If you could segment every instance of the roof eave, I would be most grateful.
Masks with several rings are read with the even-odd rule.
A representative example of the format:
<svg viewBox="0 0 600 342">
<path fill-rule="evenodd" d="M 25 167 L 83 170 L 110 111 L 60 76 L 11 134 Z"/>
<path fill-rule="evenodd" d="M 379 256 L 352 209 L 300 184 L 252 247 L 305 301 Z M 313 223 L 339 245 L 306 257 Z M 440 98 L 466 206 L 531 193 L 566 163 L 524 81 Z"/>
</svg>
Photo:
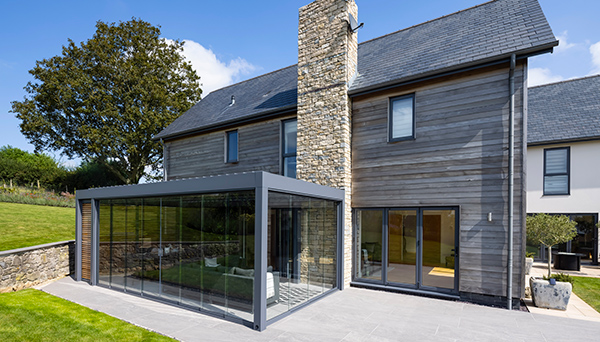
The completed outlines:
<svg viewBox="0 0 600 342">
<path fill-rule="evenodd" d="M 297 106 L 296 104 L 273 109 L 275 110 L 265 111 L 249 116 L 230 120 L 211 125 L 199 127 L 170 134 L 161 135 L 162 132 L 152 138 L 153 141 L 163 140 L 164 141 L 182 138 L 187 136 L 194 135 L 222 129 L 226 129 L 231 127 L 263 120 L 270 118 L 288 114 L 296 110 Z"/>
<path fill-rule="evenodd" d="M 532 142 L 528 142 L 527 145 L 529 147 L 541 146 L 548 145 L 552 145 L 570 143 L 586 142 L 593 141 L 600 141 L 600 136 L 592 136 L 588 137 L 574 138 L 569 139 L 551 140 Z"/>
<path fill-rule="evenodd" d="M 529 49 L 523 49 L 512 52 L 453 66 L 447 68 L 443 68 L 405 78 L 398 79 L 361 88 L 350 90 L 348 93 L 350 97 L 355 97 L 396 87 L 409 84 L 450 75 L 457 73 L 489 66 L 504 63 L 510 61 L 510 57 L 513 53 L 517 55 L 517 59 L 523 59 L 542 54 L 548 53 L 552 53 L 554 47 L 558 46 L 558 39 L 546 44 L 537 46 Z"/>
</svg>

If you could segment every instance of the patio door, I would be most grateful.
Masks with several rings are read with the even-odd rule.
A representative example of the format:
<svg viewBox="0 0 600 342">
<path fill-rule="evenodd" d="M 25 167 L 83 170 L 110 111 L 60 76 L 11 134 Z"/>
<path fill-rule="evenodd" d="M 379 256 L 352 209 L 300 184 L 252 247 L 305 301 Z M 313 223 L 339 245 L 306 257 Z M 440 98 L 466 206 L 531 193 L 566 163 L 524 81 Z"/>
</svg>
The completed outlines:
<svg viewBox="0 0 600 342">
<path fill-rule="evenodd" d="M 381 283 L 387 286 L 404 287 L 442 292 L 458 292 L 457 270 L 457 238 L 458 227 L 457 208 L 391 208 L 389 209 L 370 209 L 356 210 L 355 219 L 357 226 L 357 276 L 361 281 Z"/>
</svg>

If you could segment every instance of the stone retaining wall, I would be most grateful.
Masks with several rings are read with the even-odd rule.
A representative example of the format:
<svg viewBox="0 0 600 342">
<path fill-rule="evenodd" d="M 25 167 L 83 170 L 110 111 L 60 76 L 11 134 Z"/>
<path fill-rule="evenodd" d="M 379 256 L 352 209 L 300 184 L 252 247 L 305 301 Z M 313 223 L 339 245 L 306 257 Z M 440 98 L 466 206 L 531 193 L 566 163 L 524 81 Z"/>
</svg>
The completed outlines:
<svg viewBox="0 0 600 342">
<path fill-rule="evenodd" d="M 34 286 L 47 281 L 63 277 L 74 272 L 75 241 L 69 241 L 59 242 L 0 252 L 0 293 L 16 291 Z"/>
</svg>

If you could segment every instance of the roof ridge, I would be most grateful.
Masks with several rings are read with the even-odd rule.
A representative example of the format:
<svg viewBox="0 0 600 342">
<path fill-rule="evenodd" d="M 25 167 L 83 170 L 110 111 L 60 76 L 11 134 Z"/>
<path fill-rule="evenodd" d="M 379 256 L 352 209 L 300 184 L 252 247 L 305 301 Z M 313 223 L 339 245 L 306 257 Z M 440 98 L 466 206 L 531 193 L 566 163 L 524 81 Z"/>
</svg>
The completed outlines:
<svg viewBox="0 0 600 342">
<path fill-rule="evenodd" d="M 585 77 L 572 78 L 565 80 L 555 82 L 539 85 L 528 87 L 528 89 L 538 88 L 547 86 L 556 85 L 558 84 L 570 82 L 582 80 L 593 78 L 600 77 L 600 72 L 599 74 L 593 75 L 583 76 Z"/>
<path fill-rule="evenodd" d="M 381 36 L 373 38 L 369 40 L 359 43 L 359 45 L 377 40 L 388 36 L 420 26 L 451 16 L 464 12 L 480 7 L 487 5 L 491 3 L 500 1 L 502 0 L 492 0 L 473 6 L 448 14 L 417 24 L 413 25 L 409 27 L 398 30 Z"/>
</svg>

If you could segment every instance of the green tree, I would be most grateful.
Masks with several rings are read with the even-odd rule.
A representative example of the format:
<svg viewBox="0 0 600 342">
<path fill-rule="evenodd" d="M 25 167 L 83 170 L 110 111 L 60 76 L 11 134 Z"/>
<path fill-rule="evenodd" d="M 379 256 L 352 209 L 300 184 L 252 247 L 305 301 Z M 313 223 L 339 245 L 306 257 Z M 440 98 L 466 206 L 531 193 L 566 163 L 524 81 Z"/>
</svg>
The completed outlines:
<svg viewBox="0 0 600 342">
<path fill-rule="evenodd" d="M 551 252 L 552 246 L 570 241 L 576 236 L 577 232 L 575 227 L 577 223 L 570 220 L 567 216 L 561 215 L 549 215 L 544 213 L 526 217 L 526 230 L 528 239 L 542 244 L 548 248 L 548 279 L 551 275 Z"/>
<path fill-rule="evenodd" d="M 25 185 L 35 184 L 39 181 L 40 185 L 45 187 L 52 186 L 56 178 L 63 176 L 66 172 L 52 157 L 45 154 L 37 153 L 32 153 L 7 145 L 0 148 L 0 179 L 4 182 L 8 182 L 12 180 L 14 184 Z"/>
<path fill-rule="evenodd" d="M 126 184 L 137 184 L 142 176 L 148 176 L 147 169 L 158 170 L 162 159 L 162 149 L 160 143 L 152 140 L 152 136 L 158 133 L 200 99 L 199 77 L 180 53 L 183 49 L 183 42 L 160 39 L 160 29 L 136 18 L 129 21 L 109 24 L 98 20 L 93 37 L 77 46 L 70 38 L 67 46 L 63 46 L 62 55 L 36 62 L 36 66 L 28 72 L 36 79 L 25 86 L 28 96 L 22 101 L 12 101 L 12 111 L 21 121 L 20 130 L 37 149 L 61 151 L 66 156 L 101 162 Z"/>
</svg>

